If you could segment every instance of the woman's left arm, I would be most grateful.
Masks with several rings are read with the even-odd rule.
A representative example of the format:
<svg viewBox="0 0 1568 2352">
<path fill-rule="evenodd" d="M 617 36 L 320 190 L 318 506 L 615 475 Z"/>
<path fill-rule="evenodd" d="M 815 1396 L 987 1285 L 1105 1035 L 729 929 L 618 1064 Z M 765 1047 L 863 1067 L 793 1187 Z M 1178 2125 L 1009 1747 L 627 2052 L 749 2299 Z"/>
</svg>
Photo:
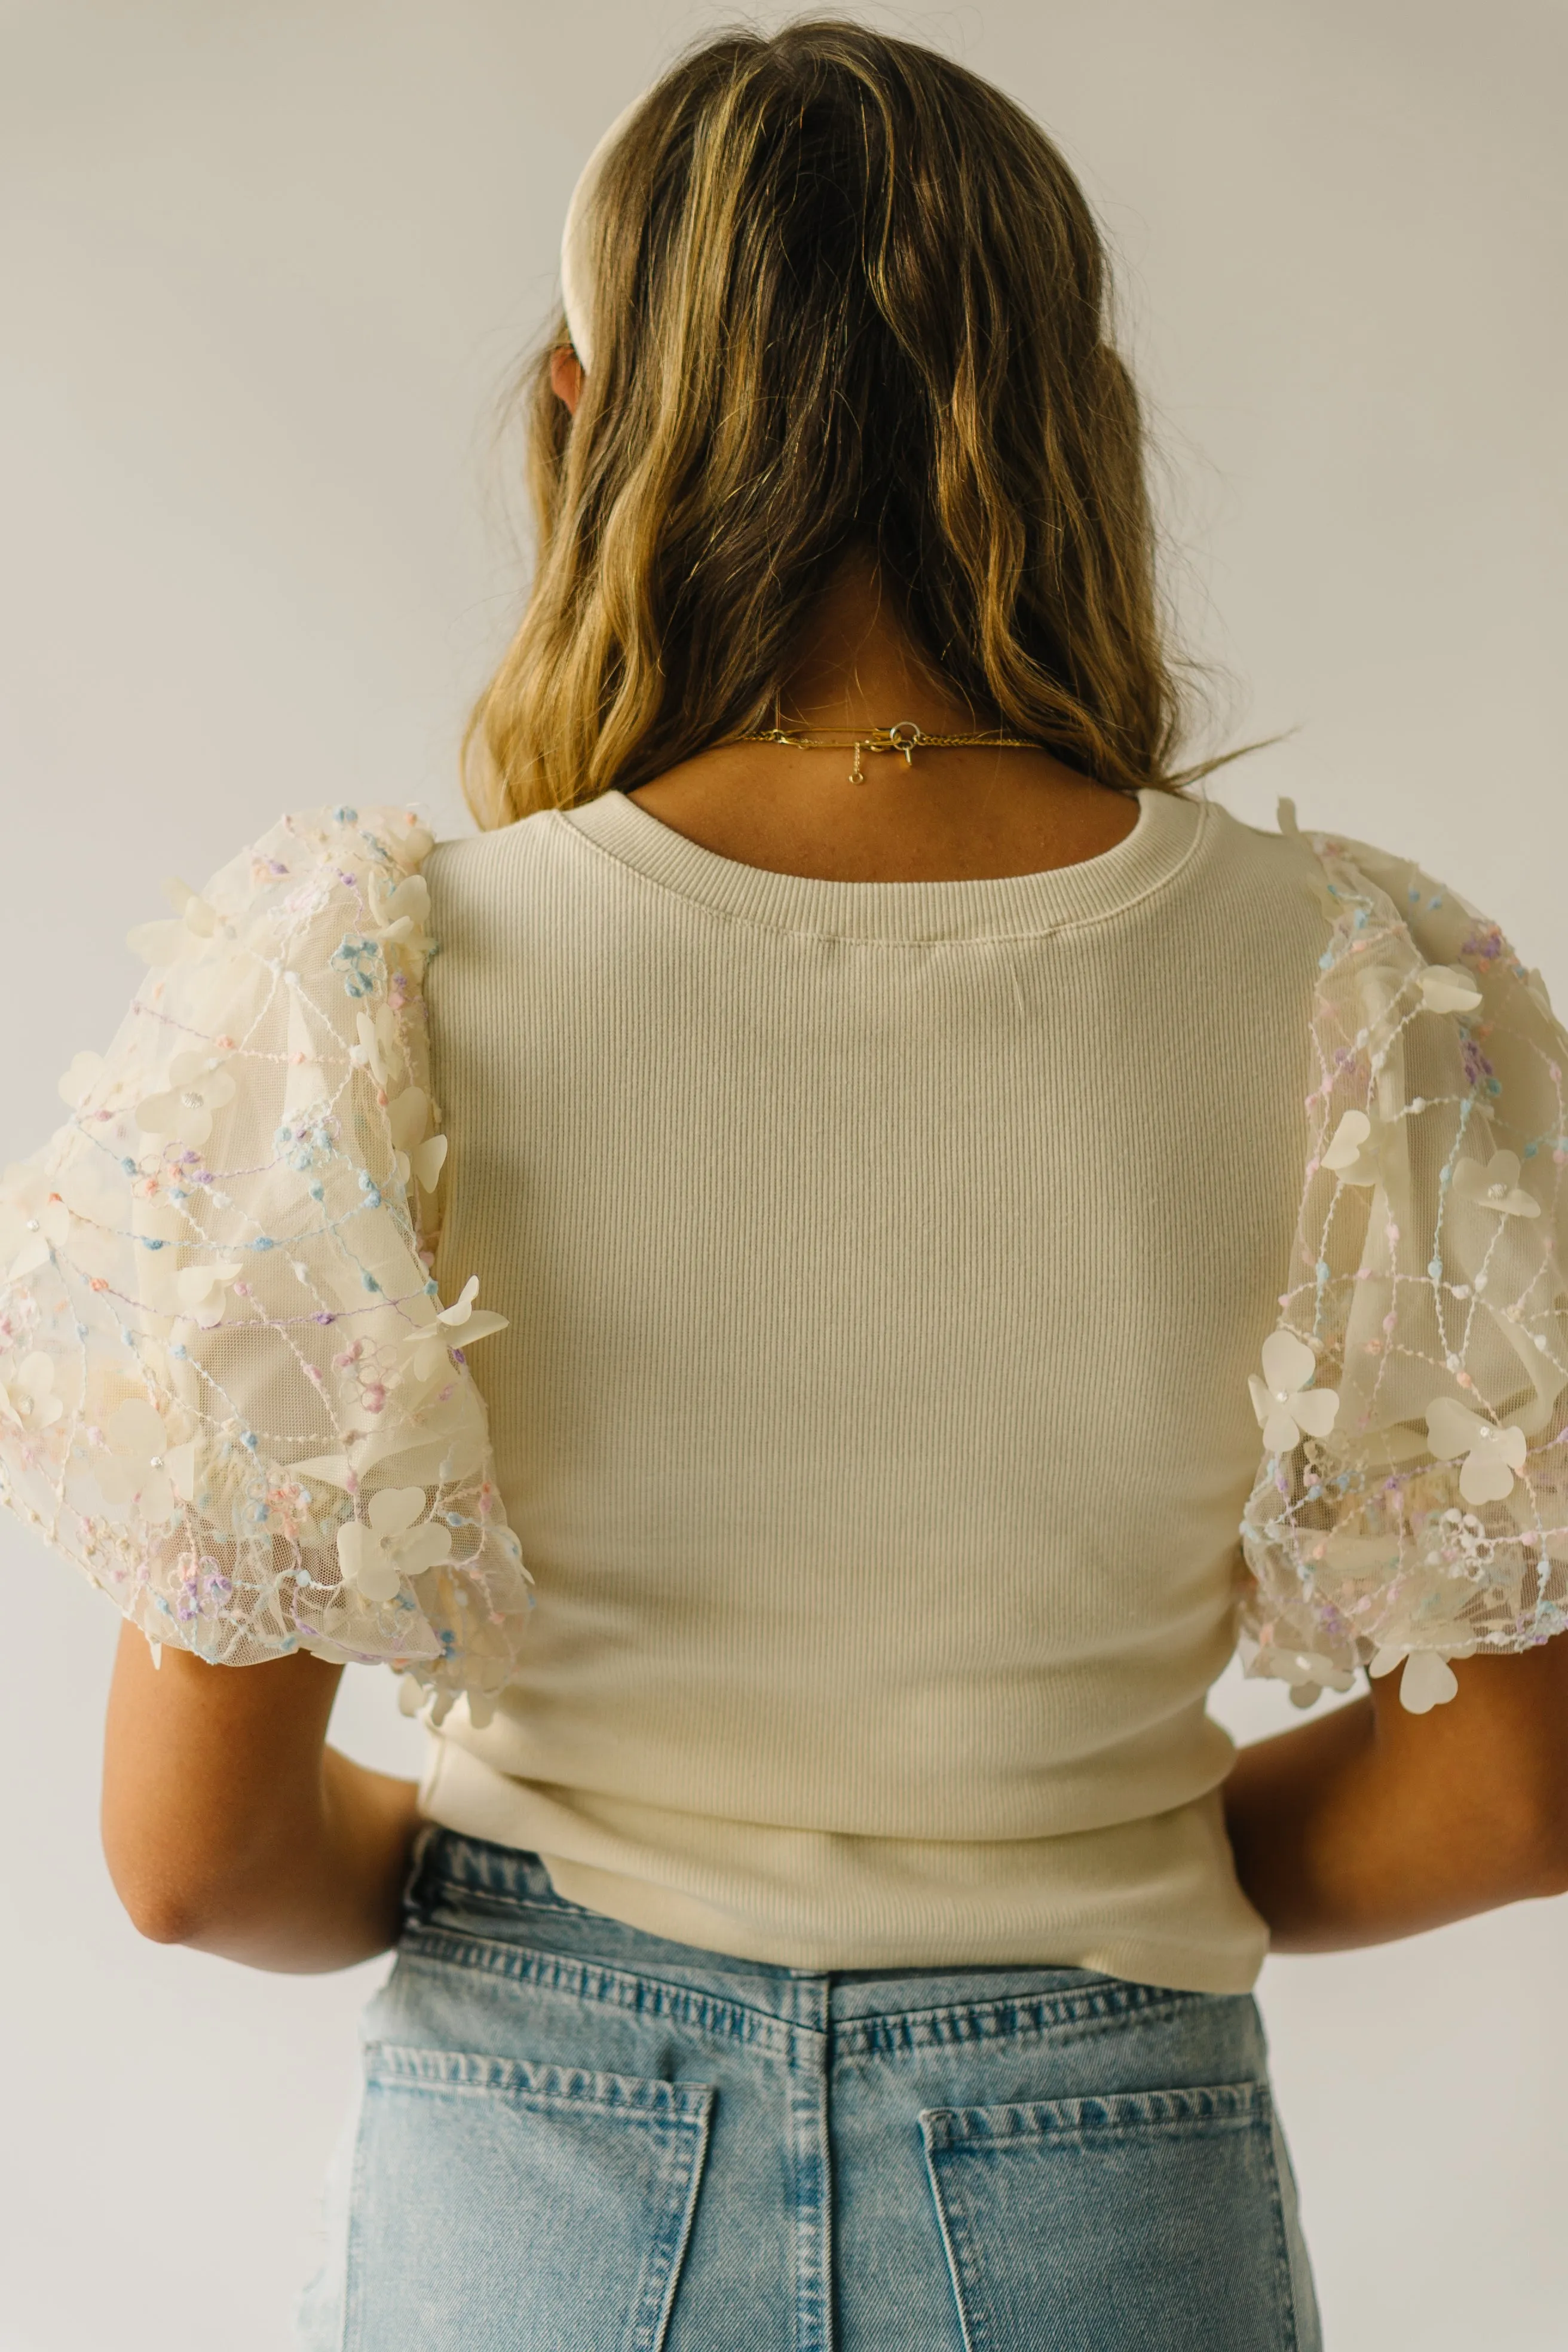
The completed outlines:
<svg viewBox="0 0 1568 2352">
<path fill-rule="evenodd" d="M 1270 1927 L 1274 1950 L 1322 1951 L 1386 1942 L 1519 1900 L 1568 1893 L 1568 1637 L 1516 1655 L 1481 1655 L 1454 1662 L 1458 1696 L 1418 1716 L 1401 1706 L 1394 1675 L 1373 1683 L 1371 1695 L 1292 1730 L 1241 1749 L 1224 1790 L 1226 1815 L 1241 1885 Z"/>
<path fill-rule="evenodd" d="M 210 1665 L 187 1653 L 165 1647 L 156 1668 L 144 1637 L 128 1624 L 121 1633 L 108 1713 L 102 1806 L 103 1843 L 110 1876 L 131 1918 L 142 1934 L 273 1970 L 311 1973 L 346 1967 L 388 1948 L 396 1937 L 401 1888 L 417 1822 L 415 1784 L 360 1766 L 324 1744 L 341 1668 L 302 1652 L 247 1667 Z"/>
</svg>

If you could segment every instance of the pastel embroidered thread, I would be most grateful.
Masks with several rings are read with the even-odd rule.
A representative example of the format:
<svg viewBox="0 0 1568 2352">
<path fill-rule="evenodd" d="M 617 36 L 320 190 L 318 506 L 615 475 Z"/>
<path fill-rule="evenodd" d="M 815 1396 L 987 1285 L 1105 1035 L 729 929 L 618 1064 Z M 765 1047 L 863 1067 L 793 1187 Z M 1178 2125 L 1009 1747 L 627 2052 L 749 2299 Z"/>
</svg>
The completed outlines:
<svg viewBox="0 0 1568 2352">
<path fill-rule="evenodd" d="M 504 1321 L 474 1305 L 475 1282 L 444 1308 L 431 1276 L 446 1148 L 430 1095 L 422 976 L 430 951 L 427 887 L 419 871 L 430 837 L 407 811 L 338 811 L 287 818 L 198 894 L 173 885 L 175 916 L 131 934 L 152 969 L 108 1055 L 78 1055 L 60 1085 L 74 1116 L 42 1151 L 0 1179 L 0 1498 L 74 1559 L 155 1643 L 173 1642 L 216 1663 L 243 1664 L 304 1647 L 328 1658 L 391 1664 L 433 1697 L 437 1720 L 460 1692 L 481 1721 L 513 1669 L 531 1603 L 529 1581 L 495 1486 L 483 1405 L 461 1353 Z"/>
<path fill-rule="evenodd" d="M 1305 1706 L 1326 1685 L 1347 1689 L 1358 1666 L 1384 1675 L 1404 1664 L 1400 1696 L 1418 1713 L 1454 1696 L 1453 1657 L 1531 1647 L 1568 1626 L 1568 1304 L 1557 1244 L 1565 1160 L 1564 1042 L 1537 974 L 1521 965 L 1496 928 L 1413 869 L 1364 846 L 1311 835 L 1331 930 L 1314 995 L 1306 1177 L 1291 1266 L 1252 1392 L 1266 1450 L 1240 1530 L 1249 1579 L 1242 1594 L 1242 1651 L 1248 1673 L 1279 1676 Z"/>
</svg>

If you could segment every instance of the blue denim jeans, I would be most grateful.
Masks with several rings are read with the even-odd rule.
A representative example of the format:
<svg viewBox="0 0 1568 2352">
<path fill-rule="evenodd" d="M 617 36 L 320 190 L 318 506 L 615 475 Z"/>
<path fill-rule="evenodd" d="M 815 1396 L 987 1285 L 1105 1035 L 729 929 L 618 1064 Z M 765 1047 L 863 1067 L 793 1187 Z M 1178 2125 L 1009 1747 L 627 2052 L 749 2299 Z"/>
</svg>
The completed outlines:
<svg viewBox="0 0 1568 2352">
<path fill-rule="evenodd" d="M 302 2305 L 300 2342 L 310 2352 L 1319 2352 L 1320 2332 L 1289 2162 L 1271 2104 L 1261 2025 L 1252 2000 L 1165 1990 L 1068 1968 L 1001 1967 L 817 1974 L 731 1958 L 651 1937 L 557 1897 L 536 1856 L 429 1831 L 418 1850 L 396 1966 L 365 2014 L 363 2091 L 329 2193 L 329 2261 Z"/>
</svg>

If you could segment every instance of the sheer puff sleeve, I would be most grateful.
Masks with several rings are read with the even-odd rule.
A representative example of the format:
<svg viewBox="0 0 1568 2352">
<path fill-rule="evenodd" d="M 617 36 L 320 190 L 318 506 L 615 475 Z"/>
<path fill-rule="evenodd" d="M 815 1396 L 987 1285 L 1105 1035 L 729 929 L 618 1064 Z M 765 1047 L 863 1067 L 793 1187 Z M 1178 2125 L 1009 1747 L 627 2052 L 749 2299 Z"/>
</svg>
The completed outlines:
<svg viewBox="0 0 1568 2352">
<path fill-rule="evenodd" d="M 475 1307 L 475 1282 L 444 1306 L 430 1274 L 446 1149 L 430 1094 L 422 977 L 433 949 L 422 864 L 431 839 L 407 811 L 337 809 L 286 818 L 197 894 L 173 884 L 176 915 L 130 935 L 151 969 L 106 1056 L 79 1055 L 60 1086 L 73 1114 L 44 1150 L 0 1178 L 0 1499 L 88 1574 L 155 1643 L 171 1642 L 212 1662 L 242 1665 L 303 1647 L 331 1661 L 386 1662 L 433 1697 L 437 1718 L 461 1692 L 480 1721 L 513 1668 L 531 1594 L 495 1486 L 484 1408 L 465 1358 L 502 1319 Z"/>
<path fill-rule="evenodd" d="M 1402 1667 L 1401 1697 L 1416 1713 L 1455 1696 L 1452 1658 L 1531 1647 L 1568 1626 L 1568 1307 L 1562 1260 L 1568 1216 L 1567 1043 L 1538 973 L 1525 969 L 1495 925 L 1413 866 L 1359 844 L 1310 835 L 1330 929 L 1315 993 L 1304 1190 L 1291 1265 L 1251 1390 L 1265 1451 L 1243 1523 L 1242 1652 L 1248 1672 L 1283 1678 L 1301 1705 L 1367 1666 L 1374 1676 Z"/>
</svg>

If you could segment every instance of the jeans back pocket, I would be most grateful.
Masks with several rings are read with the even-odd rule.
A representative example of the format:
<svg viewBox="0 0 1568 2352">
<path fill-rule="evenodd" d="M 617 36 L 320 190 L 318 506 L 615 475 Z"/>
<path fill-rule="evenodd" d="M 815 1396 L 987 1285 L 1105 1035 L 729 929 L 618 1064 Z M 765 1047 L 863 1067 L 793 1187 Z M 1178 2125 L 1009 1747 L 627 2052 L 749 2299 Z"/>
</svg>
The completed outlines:
<svg viewBox="0 0 1568 2352">
<path fill-rule="evenodd" d="M 921 2117 L 928 2172 L 942 2234 L 966 2352 L 1294 2352 L 1296 2334 L 1268 2085 L 1247 2083 L 976 2108 L 924 2110 Z"/>
<path fill-rule="evenodd" d="M 348 2251 L 345 2343 L 349 2352 L 659 2352 L 695 2209 L 715 2092 L 706 2085 L 638 2079 L 492 2056 L 376 2042 L 367 2047 Z"/>
</svg>

